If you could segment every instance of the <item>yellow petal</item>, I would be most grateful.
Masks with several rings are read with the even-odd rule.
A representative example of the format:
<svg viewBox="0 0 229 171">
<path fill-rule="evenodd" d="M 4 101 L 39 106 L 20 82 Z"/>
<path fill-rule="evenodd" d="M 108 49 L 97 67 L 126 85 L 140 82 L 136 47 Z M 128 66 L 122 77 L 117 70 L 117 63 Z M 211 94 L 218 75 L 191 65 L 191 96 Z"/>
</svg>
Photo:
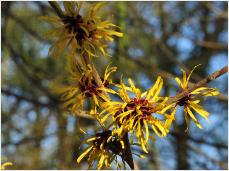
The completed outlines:
<svg viewBox="0 0 229 171">
<path fill-rule="evenodd" d="M 193 94 L 200 94 L 206 96 L 214 96 L 219 94 L 219 93 L 216 89 L 212 88 L 205 87 L 201 87 L 199 88 L 198 88 L 190 93 Z"/>
<path fill-rule="evenodd" d="M 85 150 L 85 152 L 80 155 L 77 160 L 77 163 L 79 163 L 90 151 L 93 147 L 94 146 L 90 146 L 90 148 L 89 146 L 87 150 Z"/>
<path fill-rule="evenodd" d="M 103 93 L 99 93 L 98 96 L 102 98 L 105 102 L 111 100 Z M 98 90 L 99 90 L 99 89 L 98 88 Z M 104 90 L 104 89 L 103 88 L 103 90 Z"/>
<path fill-rule="evenodd" d="M 100 170 L 103 164 L 104 160 L 104 157 L 106 157 L 102 154 L 98 164 L 98 170 Z"/>
<path fill-rule="evenodd" d="M 164 129 L 161 125 L 157 124 L 152 124 L 152 128 L 156 134 L 160 137 L 163 137 L 166 133 Z M 161 132 L 158 131 L 159 129 L 160 131 Z"/>
<path fill-rule="evenodd" d="M 54 36 L 54 38 L 59 36 L 63 30 L 63 27 L 57 27 L 59 28 L 55 28 L 50 30 L 46 32 L 45 32 L 43 36 L 45 37 L 43 38 L 53 38 Z"/>
<path fill-rule="evenodd" d="M 78 15 L 83 3 L 83 1 L 79 1 L 81 2 L 77 2 L 76 7 L 77 5 L 77 9 L 74 15 L 76 15 L 74 16 Z"/>
<path fill-rule="evenodd" d="M 141 146 L 144 152 L 147 153 L 148 153 L 148 152 L 145 146 L 144 140 L 141 138 Z"/>
<path fill-rule="evenodd" d="M 184 88 L 183 84 L 182 83 L 178 77 L 176 77 L 175 80 L 180 86 L 180 87 Z"/>
<path fill-rule="evenodd" d="M 123 118 L 130 114 L 132 111 L 133 113 L 133 110 L 129 110 L 129 111 L 124 112 L 118 115 L 116 118 L 119 118 L 120 122 L 122 122 Z"/>
<path fill-rule="evenodd" d="M 172 105 L 169 105 L 163 108 L 160 112 L 160 113 L 164 113 L 165 112 L 169 109 L 173 107 L 174 104 L 170 104 Z"/>
<path fill-rule="evenodd" d="M 181 68 L 181 70 L 183 74 L 183 88 L 186 88 L 187 87 L 187 83 L 188 83 L 186 79 L 187 79 L 186 75 L 186 71 Z"/>
<path fill-rule="evenodd" d="M 144 159 L 146 157 L 143 155 L 141 155 L 134 153 L 131 154 L 138 156 L 140 158 Z"/>
<path fill-rule="evenodd" d="M 175 115 L 177 107 L 175 107 L 172 113 L 171 112 L 171 116 L 170 114 L 168 119 L 166 119 L 165 126 L 167 133 L 169 132 L 172 122 L 175 120 Z"/>
<path fill-rule="evenodd" d="M 113 30 L 110 30 L 106 32 L 109 33 L 107 34 L 114 35 L 119 37 L 123 37 L 123 33 L 118 32 Z"/>
<path fill-rule="evenodd" d="M 64 1 L 63 3 L 65 10 L 67 16 L 69 16 L 73 14 L 74 14 L 75 11 L 74 10 L 75 6 L 75 2 L 73 1 Z"/>
<path fill-rule="evenodd" d="M 5 170 L 5 167 L 12 166 L 14 164 L 11 162 L 6 162 L 2 164 L 1 165 L 1 170 Z"/>
<path fill-rule="evenodd" d="M 121 82 L 121 89 L 119 90 L 119 94 L 123 101 L 129 101 L 129 96 L 126 90 L 127 90 L 127 88 L 124 83 Z"/>
<path fill-rule="evenodd" d="M 107 88 L 103 88 L 105 87 L 102 88 L 98 88 L 98 90 L 99 90 L 113 94 L 118 94 L 118 93 L 111 89 Z"/>
<path fill-rule="evenodd" d="M 198 94 L 202 91 L 204 90 L 208 90 L 210 88 L 206 87 L 202 87 L 198 88 L 191 92 L 191 94 Z"/>
<path fill-rule="evenodd" d="M 196 101 L 192 101 L 192 103 L 198 104 L 200 101 L 201 100 L 194 100 Z"/>
<path fill-rule="evenodd" d="M 105 3 L 103 2 L 98 2 L 100 3 L 96 3 L 92 8 L 92 10 L 96 11 L 100 9 Z"/>
<path fill-rule="evenodd" d="M 207 96 L 216 96 L 220 94 L 218 91 L 209 91 L 211 92 L 202 93 L 202 95 Z"/>
<path fill-rule="evenodd" d="M 99 104 L 97 99 L 96 95 L 92 94 L 94 95 L 92 95 L 94 103 L 97 105 Z"/>
<path fill-rule="evenodd" d="M 208 118 L 209 114 L 210 113 L 205 110 L 199 105 L 195 103 L 191 102 L 190 103 L 190 107 L 193 109 L 199 114 L 203 117 L 209 122 Z"/>
<path fill-rule="evenodd" d="M 166 134 L 167 134 L 164 126 L 161 126 L 163 125 L 159 122 L 156 122 L 155 124 L 161 132 L 161 136 L 166 136 Z"/>
<path fill-rule="evenodd" d="M 122 135 L 123 128 L 123 124 L 117 131 L 118 135 Z"/>
<path fill-rule="evenodd" d="M 201 129 L 202 129 L 202 127 L 192 112 L 188 106 L 186 109 L 188 114 L 193 120 L 197 126 L 198 127 Z"/>
<path fill-rule="evenodd" d="M 105 143 L 105 141 L 100 144 L 100 149 L 103 150 L 103 147 Z"/>
<path fill-rule="evenodd" d="M 88 139 L 85 141 L 87 142 L 93 141 L 99 138 L 97 137 L 93 137 Z"/>
<path fill-rule="evenodd" d="M 146 90 L 143 94 L 142 92 L 141 98 L 143 98 L 147 95 L 147 91 Z"/>
<path fill-rule="evenodd" d="M 42 16 L 38 18 L 41 20 L 45 20 L 43 21 L 50 22 L 52 24 L 59 25 L 63 25 L 59 17 L 55 16 Z"/>
<path fill-rule="evenodd" d="M 160 81 L 161 80 L 156 90 L 152 99 L 153 101 L 156 97 L 157 99 L 157 97 L 159 94 L 163 85 L 163 81 L 161 77 Z"/>
<path fill-rule="evenodd" d="M 124 143 L 121 139 L 120 144 L 121 142 L 122 149 L 124 149 L 125 148 Z"/>
<path fill-rule="evenodd" d="M 108 78 L 111 73 L 116 71 L 117 69 L 117 67 L 113 67 L 109 68 L 109 67 L 111 63 L 109 64 L 108 65 L 106 68 L 104 76 L 104 80 L 107 80 Z"/>
<path fill-rule="evenodd" d="M 199 64 L 195 66 L 190 72 L 188 76 L 187 81 L 188 82 L 192 73 L 195 69 L 197 67 L 201 65 L 202 64 Z"/>
<path fill-rule="evenodd" d="M 83 133 L 86 134 L 86 132 L 81 128 L 78 129 Z"/>
<path fill-rule="evenodd" d="M 111 114 L 109 114 L 105 115 L 101 120 L 101 123 L 104 123 L 110 115 Z"/>
<path fill-rule="evenodd" d="M 99 50 L 102 52 L 103 56 L 106 56 L 106 54 L 103 47 L 99 47 Z"/>
<path fill-rule="evenodd" d="M 161 77 L 159 77 L 161 76 L 157 77 L 157 79 L 153 87 L 150 89 L 146 98 L 148 101 L 152 96 L 153 98 L 154 99 L 155 99 L 159 93 L 162 87 L 163 83 L 163 81 Z"/>
<path fill-rule="evenodd" d="M 128 79 L 128 81 L 131 87 L 133 92 L 136 94 L 137 98 L 141 98 L 141 93 L 140 89 L 136 88 L 132 80 L 130 79 Z"/>
<path fill-rule="evenodd" d="M 113 136 L 111 136 L 107 139 L 107 143 L 109 143 Z"/>
<path fill-rule="evenodd" d="M 136 137 L 139 138 L 141 134 L 141 125 L 139 119 L 137 122 L 137 128 Z"/>
<path fill-rule="evenodd" d="M 86 34 L 86 36 L 89 36 L 89 32 L 85 27 L 81 25 L 80 27 Z"/>
<path fill-rule="evenodd" d="M 125 108 L 128 103 L 126 102 L 125 101 L 122 105 L 122 107 L 121 107 L 124 112 L 124 110 Z"/>
<path fill-rule="evenodd" d="M 147 143 L 148 141 L 149 135 L 149 131 L 147 122 L 144 120 L 143 121 L 145 127 L 146 133 L 145 137 L 146 141 Z"/>
</svg>

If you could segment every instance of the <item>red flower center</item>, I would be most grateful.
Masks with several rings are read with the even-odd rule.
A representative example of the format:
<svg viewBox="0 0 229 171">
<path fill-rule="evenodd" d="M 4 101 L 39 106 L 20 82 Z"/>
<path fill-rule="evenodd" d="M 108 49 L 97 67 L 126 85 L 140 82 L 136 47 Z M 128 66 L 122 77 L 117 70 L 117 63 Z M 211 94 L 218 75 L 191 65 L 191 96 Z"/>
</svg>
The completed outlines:
<svg viewBox="0 0 229 171">
<path fill-rule="evenodd" d="M 144 99 L 142 99 L 132 98 L 128 104 L 127 104 L 125 109 L 124 110 L 124 111 L 131 110 L 135 110 L 134 112 L 137 114 L 136 110 L 137 106 L 140 106 L 139 110 L 141 110 L 144 116 L 145 115 L 149 115 L 152 113 L 150 112 L 153 108 L 149 106 L 149 104 L 148 100 Z"/>
<path fill-rule="evenodd" d="M 191 94 L 187 94 L 187 95 L 180 99 L 179 100 L 177 103 L 179 106 L 183 106 L 188 104 L 188 100 L 189 102 L 191 98 Z M 184 90 L 183 89 L 179 92 L 183 92 Z"/>
<path fill-rule="evenodd" d="M 99 87 L 95 81 L 96 80 L 92 79 L 89 82 L 89 78 L 85 78 L 84 75 L 79 82 L 79 87 L 82 93 L 83 92 L 86 96 L 87 97 L 91 97 L 94 95 L 92 94 L 97 95 L 102 92 L 102 91 L 98 89 Z M 107 82 L 105 82 L 103 86 L 106 87 L 108 87 L 109 83 Z"/>
<path fill-rule="evenodd" d="M 179 100 L 177 103 L 179 106 L 183 106 L 188 104 L 188 102 L 191 98 L 191 94 L 189 94 Z"/>
<path fill-rule="evenodd" d="M 103 143 L 104 143 L 103 148 L 104 146 L 104 149 L 112 151 L 114 154 L 118 154 L 122 153 L 123 150 L 120 142 L 116 136 L 113 136 L 111 140 L 108 143 L 107 140 L 112 134 L 112 131 L 108 130 L 109 131 L 106 131 L 99 133 L 96 134 L 96 137 L 100 137 L 98 138 L 97 139 L 93 141 L 93 143 L 95 147 L 100 149 L 100 145 Z"/>
<path fill-rule="evenodd" d="M 151 107 L 149 102 L 147 101 L 149 100 L 143 99 L 132 98 L 128 103 L 124 109 L 123 111 L 121 108 L 119 112 L 117 112 L 117 115 L 130 110 L 133 110 L 132 115 L 136 115 L 138 114 L 137 111 L 137 107 L 141 106 L 140 107 L 139 109 L 142 113 L 142 115 L 138 116 L 141 118 L 139 119 L 145 119 L 152 114 L 153 107 Z M 136 122 L 139 118 L 136 118 L 134 122 Z M 129 119 L 129 116 L 127 116 L 127 119 Z"/>
<path fill-rule="evenodd" d="M 87 37 L 87 35 L 85 31 L 80 27 L 80 23 L 83 23 L 83 20 L 82 16 L 78 14 L 76 17 L 72 16 L 65 16 L 62 20 L 62 21 L 65 25 L 66 29 L 67 29 L 69 34 L 73 32 L 74 33 L 76 33 L 75 38 L 81 47 L 84 39 L 85 40 Z M 91 31 L 90 30 L 88 37 L 89 38 L 93 37 L 94 33 L 95 30 Z M 87 24 L 89 25 L 95 21 L 92 20 L 90 21 L 88 21 Z"/>
</svg>

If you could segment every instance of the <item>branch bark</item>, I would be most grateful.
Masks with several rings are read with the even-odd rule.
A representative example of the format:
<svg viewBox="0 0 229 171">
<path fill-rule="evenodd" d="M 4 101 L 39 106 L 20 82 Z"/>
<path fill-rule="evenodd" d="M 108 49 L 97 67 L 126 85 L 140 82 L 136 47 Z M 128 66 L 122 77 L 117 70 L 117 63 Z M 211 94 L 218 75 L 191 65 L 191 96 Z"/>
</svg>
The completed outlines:
<svg viewBox="0 0 229 171">
<path fill-rule="evenodd" d="M 61 18 L 65 17 L 64 16 L 63 12 L 61 11 L 57 3 L 58 2 L 52 1 L 48 1 L 51 7 L 53 8 L 57 15 Z"/>
</svg>

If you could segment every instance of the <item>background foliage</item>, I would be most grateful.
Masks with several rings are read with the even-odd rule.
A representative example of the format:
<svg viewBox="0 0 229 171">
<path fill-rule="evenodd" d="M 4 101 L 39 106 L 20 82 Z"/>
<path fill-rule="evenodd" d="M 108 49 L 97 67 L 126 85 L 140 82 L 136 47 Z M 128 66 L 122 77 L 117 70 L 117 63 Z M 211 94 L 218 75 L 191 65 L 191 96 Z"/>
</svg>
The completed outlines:
<svg viewBox="0 0 229 171">
<path fill-rule="evenodd" d="M 48 56 L 49 40 L 43 39 L 42 34 L 51 26 L 37 18 L 43 15 L 55 15 L 47 2 L 1 2 L 2 21 L 1 30 L 2 37 L 1 58 L 2 99 L 1 104 L 1 155 L 7 157 L 14 164 L 11 169 L 84 169 L 88 167 L 84 164 L 76 165 L 76 159 L 80 153 L 79 146 L 84 136 L 79 130 L 79 125 L 91 133 L 98 127 L 97 122 L 82 116 L 72 116 L 60 110 L 58 98 L 54 95 L 50 86 L 54 80 L 67 78 L 64 58 L 54 59 Z M 94 60 L 101 73 L 105 70 L 105 66 L 109 62 L 118 67 L 118 72 L 114 74 L 114 81 L 118 81 L 123 73 L 123 78 L 133 78 L 136 84 L 144 90 L 149 88 L 154 83 L 156 76 L 160 75 L 166 80 L 163 91 L 163 95 L 175 95 L 178 88 L 173 79 L 175 74 L 180 76 L 179 66 L 187 70 L 198 64 L 202 64 L 192 76 L 192 82 L 194 83 L 227 64 L 228 28 L 227 2 L 107 2 L 100 13 L 104 18 L 108 18 L 121 28 L 124 38 L 117 38 L 109 47 L 109 53 L 113 56 L 109 58 L 99 58 Z M 192 123 L 189 133 L 184 132 L 185 126 L 181 112 L 177 112 L 178 116 L 170 135 L 162 139 L 157 139 L 156 143 L 151 145 L 152 149 L 145 159 L 134 158 L 136 166 L 140 169 L 227 169 L 228 153 L 228 115 L 228 100 L 227 95 L 228 91 L 227 76 L 226 74 L 208 85 L 219 88 L 222 95 L 210 98 L 204 102 L 204 106 L 211 114 L 209 118 L 211 125 L 207 124 L 204 120 L 200 120 L 205 129 L 199 130 Z"/>
</svg>

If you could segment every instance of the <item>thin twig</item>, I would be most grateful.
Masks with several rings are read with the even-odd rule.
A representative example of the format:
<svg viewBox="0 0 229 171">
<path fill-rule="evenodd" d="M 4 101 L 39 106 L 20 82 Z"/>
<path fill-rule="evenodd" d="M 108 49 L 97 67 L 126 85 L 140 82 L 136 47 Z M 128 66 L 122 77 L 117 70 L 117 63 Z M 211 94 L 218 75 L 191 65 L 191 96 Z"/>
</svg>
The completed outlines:
<svg viewBox="0 0 229 171">
<path fill-rule="evenodd" d="M 18 100 L 22 100 L 27 101 L 34 104 L 35 105 L 41 106 L 44 107 L 49 107 L 56 106 L 56 105 L 49 103 L 43 103 L 36 99 L 31 98 L 24 95 L 21 95 L 17 93 L 12 92 L 10 89 L 2 88 L 1 91 L 2 93 L 9 96 L 13 96 L 17 98 Z"/>
<path fill-rule="evenodd" d="M 196 147 L 190 143 L 187 144 L 189 148 L 199 155 L 203 156 L 204 157 L 213 163 L 217 165 L 223 169 L 227 170 L 225 169 L 227 169 L 227 165 L 226 161 L 225 163 L 221 161 L 219 161 L 215 159 L 199 149 L 199 148 Z"/>
<path fill-rule="evenodd" d="M 177 77 L 173 74 L 161 69 L 154 67 L 151 66 L 146 64 L 147 63 L 143 63 L 141 60 L 135 59 L 131 59 L 131 61 L 132 61 L 137 65 L 141 67 L 146 70 L 152 70 L 152 68 L 154 69 L 152 73 L 157 76 L 159 75 L 165 78 L 170 80 L 174 80 L 175 77 Z M 228 101 L 228 99 L 227 95 L 225 95 L 221 93 L 215 97 L 218 98 L 220 100 L 224 101 Z M 191 87 L 195 85 L 195 83 L 194 83 L 190 81 L 189 80 L 189 84 Z"/>
<path fill-rule="evenodd" d="M 204 79 L 200 81 L 193 86 L 182 92 L 176 95 L 177 96 L 170 97 L 166 104 L 167 105 L 169 105 L 176 102 L 180 99 L 184 97 L 190 93 L 198 88 L 203 86 L 211 81 L 215 80 L 215 79 L 224 74 L 228 72 L 228 66 L 226 66 L 221 69 L 213 73 Z"/>
<path fill-rule="evenodd" d="M 195 138 L 190 135 L 186 134 L 184 135 L 180 133 L 176 132 L 170 132 L 170 136 L 171 135 L 178 138 L 178 139 L 184 136 L 189 140 L 195 143 L 204 144 L 204 145 L 213 146 L 217 148 L 223 149 L 227 149 L 229 147 L 225 144 L 223 144 L 219 142 L 210 142 L 204 139 L 199 139 Z"/>
<path fill-rule="evenodd" d="M 65 17 L 64 16 L 63 12 L 62 12 L 57 3 L 58 2 L 52 1 L 48 1 L 51 6 L 55 11 L 57 15 L 61 18 Z"/>
<path fill-rule="evenodd" d="M 32 36 L 38 40 L 39 41 L 41 41 L 49 43 L 51 42 L 45 39 L 41 36 L 34 30 L 28 25 L 27 25 L 25 21 L 24 21 L 18 17 L 10 13 L 9 14 L 8 16 L 15 21 L 18 25 L 19 26 L 20 26 Z"/>
</svg>

